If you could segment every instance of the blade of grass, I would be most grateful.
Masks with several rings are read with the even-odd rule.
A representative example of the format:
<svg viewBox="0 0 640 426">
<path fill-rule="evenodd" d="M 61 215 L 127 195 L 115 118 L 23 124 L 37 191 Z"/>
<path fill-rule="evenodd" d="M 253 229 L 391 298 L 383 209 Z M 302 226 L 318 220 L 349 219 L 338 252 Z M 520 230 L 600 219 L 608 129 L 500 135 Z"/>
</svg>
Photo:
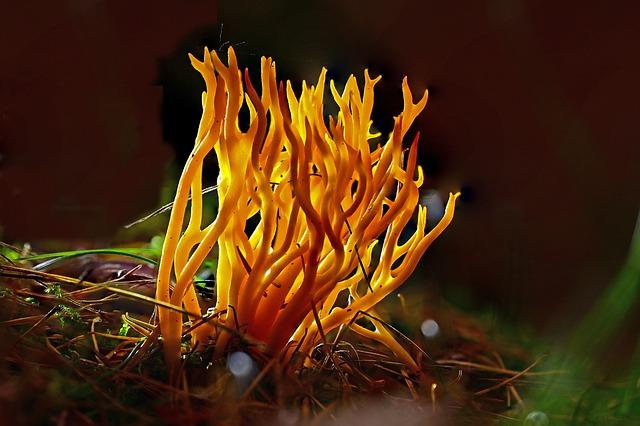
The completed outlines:
<svg viewBox="0 0 640 426">
<path fill-rule="evenodd" d="M 575 333 L 569 349 L 575 354 L 593 354 L 602 350 L 608 339 L 622 323 L 626 316 L 630 313 L 640 294 L 640 215 L 639 215 L 633 235 L 627 260 L 614 280 L 598 300 L 595 305 L 584 318 L 581 322 Z"/>
<path fill-rule="evenodd" d="M 121 248 L 119 249 L 94 249 L 67 251 L 49 253 L 32 256 L 23 257 L 17 260 L 26 261 L 50 260 L 33 267 L 40 270 L 50 266 L 55 263 L 72 258 L 77 257 L 94 254 L 104 254 L 117 255 L 134 258 L 155 265 L 158 263 L 154 260 L 142 255 L 142 253 L 148 253 L 153 251 L 147 248 Z"/>
<path fill-rule="evenodd" d="M 568 343 L 563 347 L 556 348 L 555 353 L 542 368 L 549 370 L 558 369 L 568 372 L 561 378 L 552 376 L 544 387 L 531 397 L 534 408 L 547 412 L 551 416 L 561 416 L 578 419 L 584 411 L 600 418 L 613 418 L 614 409 L 608 408 L 585 406 L 577 396 L 588 392 L 593 388 L 595 381 L 592 370 L 599 354 L 607 349 L 607 344 L 632 310 L 640 297 L 640 214 L 636 222 L 627 259 L 618 274 L 578 325 Z M 637 398 L 639 391 L 637 381 L 640 364 L 638 356 L 630 372 L 632 380 L 623 398 L 627 401 Z M 628 405 L 623 404 L 621 414 L 629 413 Z M 615 393 L 609 393 L 598 398 L 615 398 Z"/>
<path fill-rule="evenodd" d="M 128 229 L 149 219 L 157 215 L 168 211 L 172 208 L 174 203 L 170 202 L 161 207 L 149 214 L 135 221 L 124 226 L 125 229 Z M 215 191 L 219 187 L 216 185 L 207 187 L 202 190 L 202 195 Z M 186 199 L 191 201 L 191 195 Z"/>
</svg>

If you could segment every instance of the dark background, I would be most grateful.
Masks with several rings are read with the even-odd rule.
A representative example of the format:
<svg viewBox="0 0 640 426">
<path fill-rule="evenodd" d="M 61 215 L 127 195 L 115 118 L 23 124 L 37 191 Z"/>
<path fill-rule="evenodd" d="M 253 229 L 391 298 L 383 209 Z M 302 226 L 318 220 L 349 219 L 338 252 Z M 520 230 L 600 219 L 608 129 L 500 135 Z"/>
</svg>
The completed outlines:
<svg viewBox="0 0 640 426">
<path fill-rule="evenodd" d="M 444 192 L 463 188 L 464 195 L 453 224 L 425 256 L 417 280 L 442 288 L 466 288 L 471 296 L 515 318 L 529 320 L 544 331 L 562 333 L 612 279 L 624 260 L 640 204 L 640 146 L 638 142 L 640 57 L 638 53 L 640 7 L 634 2 L 569 2 L 509 0 L 439 1 L 328 1 L 324 2 L 182 1 L 126 2 L 91 0 L 69 0 L 57 2 L 24 1 L 3 8 L 0 32 L 0 221 L 2 239 L 9 242 L 59 240 L 107 243 L 122 225 L 155 208 L 161 201 L 161 187 L 191 146 L 199 117 L 200 77 L 190 67 L 185 53 L 201 55 L 204 44 L 214 49 L 234 44 L 242 65 L 255 69 L 262 54 L 275 57 L 281 78 L 315 80 L 321 66 L 328 66 L 331 77 L 344 81 L 351 71 L 359 75 L 364 67 L 383 76 L 374 108 L 377 126 L 388 131 L 392 114 L 400 112 L 402 75 L 408 75 L 414 93 L 430 88 L 429 105 L 414 127 L 422 131 L 421 160 L 428 178 L 427 186 Z"/>
</svg>

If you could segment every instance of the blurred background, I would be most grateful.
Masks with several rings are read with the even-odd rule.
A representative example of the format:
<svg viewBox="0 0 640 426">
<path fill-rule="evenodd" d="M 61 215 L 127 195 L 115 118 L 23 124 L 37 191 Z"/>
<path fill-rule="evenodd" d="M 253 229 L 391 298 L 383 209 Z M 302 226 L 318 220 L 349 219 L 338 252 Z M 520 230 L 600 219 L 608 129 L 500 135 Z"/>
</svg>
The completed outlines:
<svg viewBox="0 0 640 426">
<path fill-rule="evenodd" d="M 638 51 L 640 6 L 635 2 L 570 2 L 511 0 L 437 1 L 382 1 L 266 2 L 213 0 L 116 2 L 101 0 L 66 0 L 58 2 L 24 1 L 3 8 L 0 48 L 0 236 L 6 242 L 30 242 L 34 247 L 54 239 L 68 244 L 108 245 L 119 235 L 123 226 L 170 200 L 175 177 L 192 145 L 200 115 L 200 93 L 204 85 L 189 64 L 186 53 L 202 54 L 203 45 L 222 50 L 233 44 L 240 60 L 256 76 L 261 54 L 275 57 L 281 79 L 315 81 L 322 65 L 328 67 L 330 77 L 340 81 L 368 66 L 373 75 L 382 74 L 374 110 L 375 125 L 385 133 L 401 107 L 400 79 L 406 74 L 415 94 L 430 89 L 429 104 L 413 128 L 422 132 L 420 161 L 428 178 L 425 190 L 464 192 L 453 224 L 427 253 L 411 284 L 437 294 L 456 294 L 460 301 L 491 308 L 548 336 L 561 337 L 615 276 L 625 260 L 640 205 L 640 147 L 637 128 L 640 111 L 640 58 Z M 625 335 L 637 339 L 638 318 L 629 318 Z"/>
</svg>

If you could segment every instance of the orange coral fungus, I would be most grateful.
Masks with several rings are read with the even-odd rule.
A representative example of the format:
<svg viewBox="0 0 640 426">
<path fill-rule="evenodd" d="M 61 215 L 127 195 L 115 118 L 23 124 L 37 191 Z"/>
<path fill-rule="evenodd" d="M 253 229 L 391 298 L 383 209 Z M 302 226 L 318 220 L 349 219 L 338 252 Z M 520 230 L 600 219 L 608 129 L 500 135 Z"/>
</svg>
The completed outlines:
<svg viewBox="0 0 640 426">
<path fill-rule="evenodd" d="M 393 131 L 384 145 L 373 148 L 370 141 L 380 135 L 371 133 L 374 87 L 381 77 L 373 79 L 364 71 L 364 87 L 359 88 L 355 77 L 350 76 L 341 94 L 330 80 L 329 89 L 340 112 L 326 122 L 323 112 L 326 70 L 322 69 L 316 86 L 304 84 L 298 97 L 289 82 L 285 85 L 276 81 L 275 63 L 270 57 L 261 59 L 261 95 L 252 85 L 247 70 L 241 75 L 233 49 L 228 50 L 228 67 L 214 53 L 205 49 L 203 63 L 191 56 L 192 65 L 205 78 L 206 90 L 202 95 L 203 112 L 193 150 L 181 175 L 164 243 L 157 281 L 157 300 L 186 308 L 194 322 L 202 317 L 192 279 L 216 244 L 218 248 L 216 319 L 195 322 L 189 331 L 193 344 L 205 345 L 215 342 L 218 353 L 224 350 L 233 330 L 266 344 L 266 351 L 275 355 L 295 342 L 295 347 L 308 351 L 324 334 L 342 325 L 350 325 L 354 331 L 379 340 L 413 368 L 416 363 L 379 323 L 372 331 L 350 321 L 360 311 L 372 313 L 375 306 L 407 279 L 430 244 L 451 223 L 457 194 L 450 194 L 443 219 L 426 234 L 427 208 L 418 205 L 419 189 L 423 182 L 422 169 L 416 165 L 418 136 L 414 138 L 406 157 L 402 144 L 411 124 L 427 103 L 427 92 L 415 105 L 405 77 L 402 86 L 404 109 L 395 119 Z M 218 186 L 219 212 L 211 224 L 202 224 L 202 160 L 213 150 L 220 167 Z M 182 313 L 160 306 L 159 317 L 167 358 L 172 364 L 178 357 L 183 329 Z M 406 242 L 398 245 L 400 235 L 418 206 L 417 230 Z M 246 133 L 239 128 L 238 116 L 243 104 L 249 109 L 250 123 Z M 184 227 L 188 198 L 192 198 L 188 225 Z M 259 223 L 252 229 L 246 225 L 251 218 Z M 381 250 L 374 256 L 374 245 L 381 243 Z M 175 287 L 169 286 L 175 276 Z"/>
</svg>

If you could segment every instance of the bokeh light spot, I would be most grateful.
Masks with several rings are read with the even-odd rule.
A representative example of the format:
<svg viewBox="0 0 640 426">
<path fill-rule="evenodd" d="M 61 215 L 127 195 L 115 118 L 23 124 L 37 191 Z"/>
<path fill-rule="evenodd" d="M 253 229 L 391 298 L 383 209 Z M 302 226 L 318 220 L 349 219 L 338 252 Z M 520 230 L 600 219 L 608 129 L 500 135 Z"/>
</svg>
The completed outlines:
<svg viewBox="0 0 640 426">
<path fill-rule="evenodd" d="M 524 423 L 525 426 L 549 426 L 549 420 L 547 416 L 544 412 L 540 411 L 531 411 L 526 417 Z"/>
<path fill-rule="evenodd" d="M 233 352 L 228 356 L 227 363 L 227 367 L 234 376 L 239 379 L 245 378 L 251 375 L 254 367 L 254 362 L 249 355 L 243 352 Z"/>
<path fill-rule="evenodd" d="M 440 328 L 438 324 L 435 320 L 431 319 L 427 319 L 422 323 L 420 328 L 423 335 L 427 338 L 435 338 L 439 333 Z"/>
</svg>

